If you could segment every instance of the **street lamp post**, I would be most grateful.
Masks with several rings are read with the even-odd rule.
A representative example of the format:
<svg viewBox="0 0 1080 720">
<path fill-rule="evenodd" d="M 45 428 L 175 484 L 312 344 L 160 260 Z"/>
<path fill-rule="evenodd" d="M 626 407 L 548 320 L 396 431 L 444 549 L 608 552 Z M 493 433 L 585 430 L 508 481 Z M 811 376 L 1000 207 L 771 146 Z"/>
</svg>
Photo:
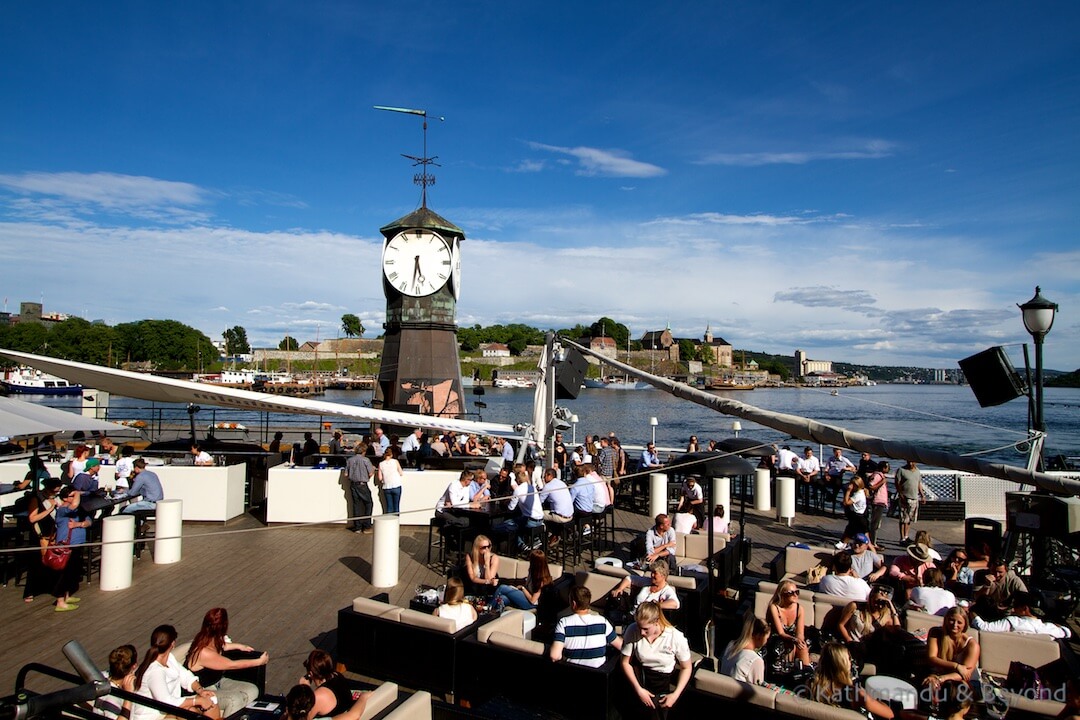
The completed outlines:
<svg viewBox="0 0 1080 720">
<path fill-rule="evenodd" d="M 649 423 L 651 427 L 652 433 L 652 442 L 655 446 L 656 430 L 658 423 L 658 417 L 650 417 Z"/>
<path fill-rule="evenodd" d="M 1049 301 L 1041 295 L 1041 288 L 1037 285 L 1034 297 L 1022 305 L 1018 305 L 1022 312 L 1022 317 L 1025 328 L 1033 338 L 1035 353 L 1036 374 L 1035 379 L 1035 406 L 1034 429 L 1044 435 L 1046 430 L 1043 412 L 1043 342 L 1052 327 L 1058 308 L 1057 304 Z M 1038 463 L 1038 469 L 1042 470 L 1041 441 Z"/>
<path fill-rule="evenodd" d="M 572 443 L 576 448 L 576 427 L 579 421 L 579 417 L 575 414 L 570 416 L 570 421 L 572 425 Z"/>
<path fill-rule="evenodd" d="M 741 422 L 737 420 L 732 422 L 732 429 L 736 438 L 739 438 L 739 433 L 742 429 Z"/>
</svg>

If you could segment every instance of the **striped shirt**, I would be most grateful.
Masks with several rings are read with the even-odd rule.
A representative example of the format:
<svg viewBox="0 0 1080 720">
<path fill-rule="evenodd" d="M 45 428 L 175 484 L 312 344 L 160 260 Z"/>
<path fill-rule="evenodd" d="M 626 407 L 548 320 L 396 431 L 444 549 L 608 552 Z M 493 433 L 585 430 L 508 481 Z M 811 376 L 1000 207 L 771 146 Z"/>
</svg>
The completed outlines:
<svg viewBox="0 0 1080 720">
<path fill-rule="evenodd" d="M 614 641 L 616 637 L 615 630 L 604 617 L 594 614 L 581 615 L 574 613 L 559 620 L 554 633 L 554 641 L 563 643 L 563 658 L 568 662 L 597 668 L 604 665 L 606 646 Z"/>
</svg>

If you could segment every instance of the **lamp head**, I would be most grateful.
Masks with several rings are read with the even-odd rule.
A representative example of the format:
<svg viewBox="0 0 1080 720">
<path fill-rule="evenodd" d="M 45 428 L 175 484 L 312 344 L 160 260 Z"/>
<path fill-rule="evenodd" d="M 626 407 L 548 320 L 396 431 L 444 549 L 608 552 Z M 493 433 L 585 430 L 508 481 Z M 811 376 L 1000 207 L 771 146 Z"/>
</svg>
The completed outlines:
<svg viewBox="0 0 1080 720">
<path fill-rule="evenodd" d="M 1026 329 L 1033 337 L 1040 338 L 1050 331 L 1058 308 L 1057 304 L 1049 301 L 1041 295 L 1041 287 L 1037 286 L 1035 290 L 1035 296 L 1027 302 L 1018 306 L 1022 312 L 1022 318 Z"/>
</svg>

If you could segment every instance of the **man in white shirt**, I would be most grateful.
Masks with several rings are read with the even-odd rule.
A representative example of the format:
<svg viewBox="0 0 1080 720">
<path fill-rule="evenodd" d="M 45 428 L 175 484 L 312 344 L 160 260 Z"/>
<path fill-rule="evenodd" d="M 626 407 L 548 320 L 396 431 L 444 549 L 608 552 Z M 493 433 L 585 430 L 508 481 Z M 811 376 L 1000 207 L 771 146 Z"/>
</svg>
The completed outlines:
<svg viewBox="0 0 1080 720">
<path fill-rule="evenodd" d="M 818 584 L 817 592 L 859 602 L 867 601 L 870 591 L 870 585 L 864 580 L 856 576 L 852 570 L 850 553 L 840 552 L 833 556 L 831 571 Z"/>
<path fill-rule="evenodd" d="M 693 514 L 699 527 L 703 525 L 704 519 L 703 491 L 698 478 L 691 475 L 686 480 L 681 489 L 681 497 L 677 512 L 688 513 Z"/>
<path fill-rule="evenodd" d="M 422 430 L 418 427 L 403 440 L 401 448 L 404 455 L 408 466 L 419 467 L 419 459 L 418 454 L 421 444 Z"/>
<path fill-rule="evenodd" d="M 435 509 L 437 517 L 441 517 L 447 526 L 467 526 L 471 523 L 468 518 L 453 514 L 454 509 L 479 507 L 479 503 L 470 501 L 470 486 L 473 479 L 472 470 L 463 470 L 458 479 L 450 483 L 440 498 Z"/>
<path fill-rule="evenodd" d="M 818 458 L 814 456 L 812 448 L 806 447 L 804 451 L 804 457 L 798 461 L 795 470 L 803 490 L 804 506 L 804 512 L 809 513 L 811 495 L 816 485 L 819 509 L 823 511 L 824 499 L 821 486 L 821 466 Z"/>
<path fill-rule="evenodd" d="M 374 432 L 373 445 L 377 448 L 377 453 L 380 458 L 384 455 L 390 444 L 389 438 L 385 434 L 381 427 L 377 427 Z"/>
<path fill-rule="evenodd" d="M 1012 612 L 1002 620 L 994 621 L 986 621 L 973 613 L 972 626 L 982 632 L 1012 632 L 1024 634 L 1035 634 L 1048 635 L 1054 638 L 1063 639 L 1070 638 L 1072 633 L 1068 627 L 1044 621 L 1034 616 L 1031 610 L 1033 599 L 1029 592 L 1019 592 L 1015 597 Z"/>
<path fill-rule="evenodd" d="M 645 533 L 646 558 L 647 562 L 651 563 L 659 559 L 666 560 L 672 573 L 676 570 L 677 565 L 675 556 L 676 540 L 675 533 L 668 515 L 661 513 L 656 516 L 654 526 Z"/>
</svg>

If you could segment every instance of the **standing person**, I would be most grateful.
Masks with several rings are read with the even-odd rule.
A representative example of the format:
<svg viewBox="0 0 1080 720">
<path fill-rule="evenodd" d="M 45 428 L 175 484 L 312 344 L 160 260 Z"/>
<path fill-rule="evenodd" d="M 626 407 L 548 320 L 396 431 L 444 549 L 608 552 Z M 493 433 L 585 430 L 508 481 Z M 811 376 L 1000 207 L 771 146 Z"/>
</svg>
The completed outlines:
<svg viewBox="0 0 1080 720">
<path fill-rule="evenodd" d="M 921 479 L 921 473 L 916 463 L 912 460 L 908 460 L 904 466 L 896 471 L 895 482 L 898 495 L 900 515 L 899 523 L 900 545 L 905 546 L 911 545 L 912 541 L 909 535 L 912 524 L 917 521 L 920 503 L 925 502 L 925 492 Z"/>
<path fill-rule="evenodd" d="M 838 543 L 838 547 L 843 548 L 858 534 L 865 534 L 868 530 L 867 513 L 868 509 L 867 494 L 862 476 L 854 475 L 846 487 L 843 502 L 844 513 L 847 520 L 847 524 L 843 533 L 842 540 Z"/>
<path fill-rule="evenodd" d="M 302 454 L 305 459 L 319 455 L 321 452 L 321 448 L 319 442 L 314 439 L 311 432 L 304 432 L 304 442 L 302 448 Z"/>
<path fill-rule="evenodd" d="M 53 594 L 56 598 L 54 611 L 59 612 L 77 610 L 80 598 L 73 596 L 78 589 L 83 567 L 82 548 L 87 539 L 87 530 L 93 522 L 88 518 L 84 518 L 79 508 L 81 493 L 70 486 L 66 486 L 57 494 L 60 502 L 56 510 L 56 531 L 54 542 L 67 543 L 72 551 L 65 567 L 58 571 L 50 571 L 54 578 Z"/>
<path fill-rule="evenodd" d="M 504 466 L 509 468 L 513 466 L 515 455 L 515 450 L 511 442 L 505 438 L 500 438 L 501 442 L 501 455 Z"/>
<path fill-rule="evenodd" d="M 164 499 L 163 490 L 159 477 L 153 472 L 146 469 L 147 464 L 144 458 L 137 458 L 132 465 L 132 484 L 125 493 L 125 497 L 140 497 L 138 501 L 130 503 L 122 509 L 122 514 L 133 514 L 140 510 L 156 510 L 156 503 Z"/>
<path fill-rule="evenodd" d="M 821 466 L 811 447 L 805 447 L 804 452 L 804 457 L 798 460 L 795 472 L 802 484 L 804 495 L 804 508 L 806 512 L 810 512 L 810 499 L 816 487 L 817 493 L 817 509 L 824 514 L 824 490 L 821 477 Z"/>
<path fill-rule="evenodd" d="M 185 668 L 173 657 L 172 652 L 175 648 L 177 635 L 175 628 L 170 625 L 161 625 L 154 629 L 150 639 L 150 646 L 136 672 L 134 687 L 137 693 L 182 709 L 198 713 L 213 720 L 221 720 L 221 711 L 214 701 L 215 693 L 204 688 L 194 674 Z M 165 715 L 156 709 L 136 704 L 133 708 L 132 720 L 161 720 Z M 189 696 L 183 696 L 182 689 L 194 694 Z"/>
<path fill-rule="evenodd" d="M 875 466 L 869 474 L 864 475 L 860 472 L 866 481 L 871 503 L 868 534 L 871 543 L 877 546 L 877 535 L 883 518 L 887 512 L 889 501 L 887 482 L 887 478 L 890 468 L 888 461 L 883 461 Z M 863 454 L 868 457 L 868 453 Z"/>
<path fill-rule="evenodd" d="M 591 611 L 592 592 L 585 586 L 575 586 L 569 591 L 572 614 L 560 618 L 555 628 L 554 637 L 549 654 L 553 662 L 564 660 L 569 663 L 597 668 L 605 664 L 606 646 L 610 645 L 617 651 L 621 649 L 622 642 L 608 620 L 602 616 Z"/>
<path fill-rule="evenodd" d="M 373 500 L 369 483 L 375 472 L 375 467 L 366 456 L 367 448 L 366 443 L 359 442 L 354 449 L 354 454 L 347 460 L 345 472 L 350 484 L 352 507 L 351 514 L 353 518 L 352 531 L 370 535 L 372 528 Z"/>
<path fill-rule="evenodd" d="M 28 502 L 28 519 L 32 535 L 42 549 L 40 553 L 31 552 L 26 554 L 28 563 L 26 580 L 24 585 L 23 602 L 32 603 L 35 595 L 44 590 L 51 577 L 46 575 L 46 569 L 41 562 L 45 547 L 51 543 L 56 533 L 56 512 L 60 501 L 56 498 L 61 486 L 61 480 L 53 478 L 44 481 L 41 490 L 32 494 Z"/>
<path fill-rule="evenodd" d="M 686 637 L 667 621 L 659 605 L 653 602 L 644 602 L 635 611 L 635 621 L 625 631 L 621 651 L 623 656 L 622 668 L 646 716 L 653 718 L 665 719 L 676 703 L 689 682 L 692 673 L 691 656 Z"/>
<path fill-rule="evenodd" d="M 598 474 L 608 481 L 614 479 L 617 454 L 607 437 L 600 437 L 600 447 L 595 458 L 595 464 Z"/>
<path fill-rule="evenodd" d="M 211 608 L 204 616 L 201 627 L 192 641 L 184 661 L 184 667 L 197 675 L 202 686 L 215 693 L 221 713 L 227 718 L 258 698 L 259 692 L 255 685 L 225 677 L 225 671 L 239 670 L 266 665 L 270 659 L 267 653 L 255 654 L 253 647 L 232 641 L 228 636 L 229 623 L 227 610 L 223 608 Z M 242 659 L 232 659 L 225 653 L 240 651 L 255 656 Z"/>
<path fill-rule="evenodd" d="M 129 445 L 124 445 L 120 450 L 120 459 L 116 462 L 115 477 L 115 485 L 117 489 L 126 490 L 130 485 L 133 468 L 134 458 L 133 459 L 134 449 Z"/>
<path fill-rule="evenodd" d="M 704 506 L 703 493 L 699 478 L 693 475 L 687 477 L 681 488 L 681 496 L 677 512 L 692 513 L 696 520 L 698 528 L 704 524 Z"/>
<path fill-rule="evenodd" d="M 393 449 L 388 447 L 384 453 L 383 458 L 378 467 L 378 474 L 384 498 L 384 512 L 388 514 L 400 512 L 400 501 L 402 490 L 403 471 L 400 464 L 393 456 Z"/>
<path fill-rule="evenodd" d="M 768 625 L 748 611 L 744 618 L 743 626 L 740 636 L 728 644 L 724 651 L 720 666 L 720 673 L 743 682 L 760 685 L 764 683 L 765 662 L 760 652 L 765 646 L 771 634 Z"/>
</svg>

